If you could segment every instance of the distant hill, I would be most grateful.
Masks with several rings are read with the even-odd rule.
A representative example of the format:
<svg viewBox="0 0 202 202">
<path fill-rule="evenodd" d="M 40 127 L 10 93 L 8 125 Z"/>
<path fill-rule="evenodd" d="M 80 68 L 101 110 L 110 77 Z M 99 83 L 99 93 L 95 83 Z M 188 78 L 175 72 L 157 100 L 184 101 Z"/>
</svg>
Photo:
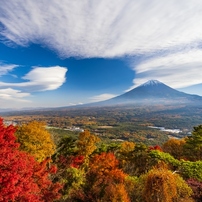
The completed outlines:
<svg viewBox="0 0 202 202">
<path fill-rule="evenodd" d="M 157 104 L 159 103 L 164 104 L 168 103 L 179 104 L 185 103 L 186 104 L 202 104 L 202 97 L 197 95 L 193 95 L 181 92 L 172 88 L 168 86 L 163 83 L 156 80 L 151 80 L 147 82 L 123 94 L 108 100 L 90 104 L 90 105 L 94 106 L 95 105 L 101 106 L 110 105 L 116 105 L 137 104 Z"/>
</svg>

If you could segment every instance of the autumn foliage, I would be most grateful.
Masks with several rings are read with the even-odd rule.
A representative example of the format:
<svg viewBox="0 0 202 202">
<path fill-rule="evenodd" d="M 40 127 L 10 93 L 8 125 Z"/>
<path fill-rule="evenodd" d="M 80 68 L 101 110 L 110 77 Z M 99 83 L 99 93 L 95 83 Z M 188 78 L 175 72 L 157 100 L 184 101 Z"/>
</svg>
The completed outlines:
<svg viewBox="0 0 202 202">
<path fill-rule="evenodd" d="M 189 198 L 192 193 L 191 189 L 183 179 L 176 173 L 169 170 L 164 162 L 160 162 L 151 170 L 145 175 L 145 183 L 143 195 L 144 195 L 144 200 L 147 202 L 151 202 L 155 201 L 162 202 L 187 201 L 185 200 L 189 201 Z"/>
<path fill-rule="evenodd" d="M 202 201 L 202 182 L 200 182 L 197 180 L 192 178 L 187 180 L 188 185 L 192 188 L 193 192 L 193 195 L 192 195 L 196 202 L 197 201 Z"/>
<path fill-rule="evenodd" d="M 36 160 L 40 162 L 54 154 L 55 150 L 55 145 L 52 139 L 50 134 L 45 128 L 45 124 L 41 122 L 33 121 L 26 124 L 24 124 L 18 127 L 16 132 L 17 140 L 20 144 L 20 150 L 25 151 L 29 153 L 36 158 Z"/>
<path fill-rule="evenodd" d="M 156 146 L 150 146 L 149 149 L 150 151 L 154 150 L 163 151 L 161 147 L 158 145 L 154 145 Z"/>
<path fill-rule="evenodd" d="M 86 174 L 86 183 L 82 190 L 81 188 L 78 194 L 78 191 L 74 196 L 77 200 L 82 201 L 87 201 L 91 202 L 96 201 L 106 201 L 129 202 L 130 200 L 127 193 L 125 185 L 125 180 L 127 175 L 120 169 L 118 167 L 118 161 L 114 155 L 113 153 L 102 153 L 98 155 L 96 155 L 91 159 L 90 163 L 89 168 Z"/>
<path fill-rule="evenodd" d="M 168 140 L 168 141 L 164 143 L 162 147 L 164 152 L 171 154 L 172 156 L 178 159 L 180 159 L 184 158 L 184 148 L 183 148 L 185 144 L 185 139 L 180 139 L 180 140 L 172 138 Z"/>
<path fill-rule="evenodd" d="M 55 171 L 55 168 L 53 167 L 49 169 L 47 167 L 47 160 L 42 163 L 38 163 L 33 157 L 26 153 L 18 150 L 20 145 L 16 143 L 16 139 L 14 135 L 16 129 L 12 125 L 7 127 L 3 125 L 3 121 L 4 120 L 0 119 L 0 179 L 0 201 L 26 201 L 34 202 L 43 201 L 50 201 L 50 197 L 52 198 L 51 200 L 59 198 L 60 194 L 57 192 L 61 189 L 61 185 L 57 183 L 55 185 L 49 178 L 50 173 Z"/>
<path fill-rule="evenodd" d="M 99 141 L 100 143 L 100 138 L 96 137 L 98 136 L 93 135 L 87 130 L 83 131 L 85 132 L 80 133 L 79 137 L 77 142 L 78 152 L 80 155 L 88 156 L 94 152 L 96 148 L 96 145 Z"/>
<path fill-rule="evenodd" d="M 85 159 L 84 156 L 76 156 L 72 158 L 71 161 L 71 166 L 70 164 L 71 167 L 78 168 L 83 164 Z"/>
<path fill-rule="evenodd" d="M 176 183 L 175 176 L 173 173 L 163 166 L 158 166 L 153 169 L 148 173 L 146 178 L 144 194 L 145 196 L 145 201 L 148 202 L 158 201 L 161 202 L 172 202 L 176 197 L 177 199 L 177 187 Z"/>
<path fill-rule="evenodd" d="M 118 143 L 114 142 L 106 143 L 96 136 L 92 134 L 87 130 L 81 133 L 78 137 L 74 136 L 65 136 L 61 138 L 57 145 L 54 144 L 50 134 L 46 129 L 44 124 L 34 121 L 17 127 L 11 126 L 5 126 L 0 118 L 0 201 L 5 202 L 13 201 L 20 202 L 107 202 L 169 202 L 201 201 L 202 179 L 201 143 L 197 141 L 201 138 L 202 127 L 195 128 L 193 136 L 182 140 L 168 140 L 161 148 L 159 145 L 153 146 L 148 146 L 141 143 L 127 142 Z M 197 156 L 191 155 L 190 149 L 195 146 Z M 184 157 L 186 153 L 190 159 L 194 159 L 194 161 L 187 161 Z"/>
</svg>

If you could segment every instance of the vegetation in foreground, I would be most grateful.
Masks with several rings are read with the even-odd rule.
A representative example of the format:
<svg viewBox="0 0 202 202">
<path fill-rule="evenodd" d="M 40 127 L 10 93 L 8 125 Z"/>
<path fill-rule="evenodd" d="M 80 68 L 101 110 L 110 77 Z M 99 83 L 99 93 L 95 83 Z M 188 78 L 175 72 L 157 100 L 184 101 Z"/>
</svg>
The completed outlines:
<svg viewBox="0 0 202 202">
<path fill-rule="evenodd" d="M 126 141 L 120 143 L 114 142 L 105 142 L 97 136 L 92 134 L 87 130 L 79 134 L 77 138 L 73 136 L 65 136 L 58 138 L 49 133 L 43 123 L 35 121 L 14 127 L 13 125 L 5 126 L 1 118 L 0 126 L 0 201 L 17 201 L 22 202 L 26 201 L 45 202 L 55 201 L 68 202 L 103 202 L 127 202 L 132 201 L 140 202 L 144 201 L 147 202 L 160 201 L 158 202 L 202 201 L 202 124 L 194 128 L 192 134 L 182 139 L 171 139 L 165 142 L 161 147 L 157 145 L 153 146 L 147 146 L 143 143 L 139 143 Z"/>
</svg>

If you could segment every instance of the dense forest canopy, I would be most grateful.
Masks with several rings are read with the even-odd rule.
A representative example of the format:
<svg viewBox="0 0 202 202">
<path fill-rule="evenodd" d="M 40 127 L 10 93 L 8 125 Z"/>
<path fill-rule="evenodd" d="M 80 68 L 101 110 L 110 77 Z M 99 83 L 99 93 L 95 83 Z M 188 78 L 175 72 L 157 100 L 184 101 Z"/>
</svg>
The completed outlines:
<svg viewBox="0 0 202 202">
<path fill-rule="evenodd" d="M 11 125 L 7 126 L 3 124 L 3 120 L 1 118 L 0 131 L 0 201 L 65 201 L 69 202 L 78 201 L 88 202 L 115 201 L 125 202 L 134 201 L 140 202 L 145 201 L 149 202 L 158 201 L 163 202 L 198 201 L 202 201 L 202 148 L 200 139 L 202 136 L 202 125 L 194 126 L 192 134 L 181 139 L 170 139 L 164 142 L 162 146 L 156 145 L 149 146 L 141 142 L 127 141 L 118 142 L 112 141 L 107 141 L 87 130 L 76 134 L 61 134 L 54 130 L 46 129 L 44 123 L 33 121 L 15 126 Z M 43 150 L 38 149 L 40 145 L 44 145 Z M 36 142 L 35 136 L 39 137 Z"/>
</svg>

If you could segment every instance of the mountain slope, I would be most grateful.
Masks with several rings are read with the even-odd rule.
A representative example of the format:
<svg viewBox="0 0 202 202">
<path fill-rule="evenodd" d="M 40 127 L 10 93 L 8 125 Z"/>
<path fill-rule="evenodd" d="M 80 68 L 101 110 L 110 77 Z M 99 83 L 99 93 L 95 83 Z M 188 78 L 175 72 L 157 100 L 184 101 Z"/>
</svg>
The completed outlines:
<svg viewBox="0 0 202 202">
<path fill-rule="evenodd" d="M 159 98 L 168 98 L 185 97 L 189 95 L 171 88 L 168 86 L 156 80 L 151 80 L 147 82 L 122 95 L 118 96 L 119 98 L 128 99 L 138 99 Z"/>
<path fill-rule="evenodd" d="M 178 91 L 168 86 L 163 83 L 156 80 L 151 80 L 133 89 L 132 90 L 121 95 L 111 99 L 104 101 L 98 103 L 103 106 L 104 105 L 123 104 L 127 104 L 154 103 L 192 103 L 197 102 L 201 103 L 202 102 L 202 98 L 201 96 L 188 94 Z"/>
</svg>

